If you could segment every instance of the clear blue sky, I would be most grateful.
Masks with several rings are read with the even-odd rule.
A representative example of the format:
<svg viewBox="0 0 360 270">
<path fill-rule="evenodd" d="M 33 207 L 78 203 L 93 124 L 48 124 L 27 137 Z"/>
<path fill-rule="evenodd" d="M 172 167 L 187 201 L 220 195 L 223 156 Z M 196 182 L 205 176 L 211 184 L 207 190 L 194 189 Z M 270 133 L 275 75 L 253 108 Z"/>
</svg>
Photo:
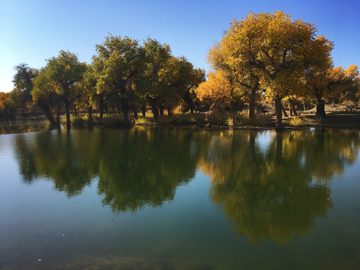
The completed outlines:
<svg viewBox="0 0 360 270">
<path fill-rule="evenodd" d="M 235 18 L 239 20 L 250 12 L 272 12 L 276 10 L 281 10 L 297 19 L 303 18 L 306 22 L 316 22 L 319 35 L 324 35 L 336 44 L 332 54 L 335 66 L 342 66 L 346 68 L 351 64 L 360 65 L 360 0 L 354 0 L 251 0 L 191 1 L 185 0 L 179 1 L 147 0 L 104 0 L 100 1 L 90 0 L 85 1 L 67 0 L 0 0 L 0 92 L 10 92 L 13 88 L 12 79 L 15 73 L 14 66 L 24 62 L 31 67 L 38 68 L 45 66 L 46 59 L 58 55 L 60 50 L 68 50 L 78 55 L 80 61 L 91 63 L 91 58 L 95 53 L 95 45 L 102 43 L 108 34 L 126 36 L 141 40 L 149 37 L 170 45 L 174 56 L 184 56 L 197 68 L 209 69 L 205 59 L 208 49 L 213 43 L 221 40 L 223 31 L 229 29 L 229 23 Z"/>
</svg>

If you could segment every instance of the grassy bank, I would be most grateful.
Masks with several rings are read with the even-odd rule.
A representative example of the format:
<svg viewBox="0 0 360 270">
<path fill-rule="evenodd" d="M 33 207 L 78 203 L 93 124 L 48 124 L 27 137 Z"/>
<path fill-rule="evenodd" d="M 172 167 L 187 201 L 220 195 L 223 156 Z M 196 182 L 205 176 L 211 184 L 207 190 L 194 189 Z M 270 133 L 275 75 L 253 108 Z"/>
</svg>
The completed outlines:
<svg viewBox="0 0 360 270">
<path fill-rule="evenodd" d="M 196 113 L 195 114 L 187 113 L 159 116 L 156 124 L 151 113 L 147 113 L 145 117 L 140 116 L 136 120 L 132 115 L 130 118 L 131 125 L 156 126 L 177 126 L 196 125 L 202 127 L 223 127 L 243 129 L 271 129 L 275 128 L 276 116 L 261 114 L 252 120 L 248 119 L 248 115 L 247 111 L 235 114 L 235 127 L 231 114 L 224 112 L 218 112 Z M 360 111 L 338 111 L 327 111 L 327 116 L 323 118 L 317 117 L 313 111 L 302 112 L 299 116 L 283 117 L 284 128 L 306 128 L 313 127 L 336 128 L 360 128 Z M 86 114 L 72 118 L 72 126 L 76 127 L 93 126 L 118 127 L 124 127 L 123 117 L 116 115 L 104 115 L 102 119 L 96 113 L 91 120 Z M 62 124 L 66 124 L 64 118 L 62 118 Z"/>
</svg>

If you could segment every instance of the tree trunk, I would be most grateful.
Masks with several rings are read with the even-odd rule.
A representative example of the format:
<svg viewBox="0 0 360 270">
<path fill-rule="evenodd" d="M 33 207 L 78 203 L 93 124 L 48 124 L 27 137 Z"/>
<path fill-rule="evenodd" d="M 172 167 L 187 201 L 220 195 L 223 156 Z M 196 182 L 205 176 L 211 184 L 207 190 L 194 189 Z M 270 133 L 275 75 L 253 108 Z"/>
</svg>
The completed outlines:
<svg viewBox="0 0 360 270">
<path fill-rule="evenodd" d="M 323 100 L 318 100 L 317 106 L 316 109 L 316 116 L 324 117 L 326 116 L 325 109 L 325 105 Z"/>
<path fill-rule="evenodd" d="M 40 109 L 48 120 L 49 120 L 50 124 L 50 128 L 60 128 L 60 123 L 55 120 L 52 115 L 50 111 L 50 109 L 48 105 L 41 101 L 37 103 Z"/>
<path fill-rule="evenodd" d="M 92 107 L 93 106 L 89 105 L 88 110 L 88 120 L 91 121 L 93 120 L 92 113 L 93 109 L 92 111 Z"/>
<path fill-rule="evenodd" d="M 231 109 L 232 118 L 233 124 L 233 128 L 237 127 L 236 126 L 236 124 L 235 113 L 233 109 Z"/>
<path fill-rule="evenodd" d="M 55 113 L 57 113 L 56 117 L 56 121 L 59 123 L 60 123 L 60 119 L 61 109 L 58 105 L 57 108 L 57 112 Z"/>
<path fill-rule="evenodd" d="M 160 105 L 160 116 L 163 116 L 164 114 L 164 106 L 162 105 Z"/>
<path fill-rule="evenodd" d="M 194 104 L 190 94 L 189 90 L 188 90 L 183 97 L 183 99 L 185 102 L 186 103 L 187 103 L 192 114 L 194 113 Z"/>
<path fill-rule="evenodd" d="M 295 108 L 295 106 L 293 100 L 289 99 L 290 106 L 295 116 L 299 115 L 298 114 Z"/>
<path fill-rule="evenodd" d="M 285 117 L 288 117 L 288 115 L 284 107 L 284 106 L 281 105 L 281 108 L 283 113 Z"/>
<path fill-rule="evenodd" d="M 250 97 L 249 112 L 249 119 L 254 119 L 255 115 L 255 95 L 253 91 L 251 91 Z"/>
<path fill-rule="evenodd" d="M 68 99 L 65 99 L 66 116 L 66 121 L 67 125 L 66 123 L 68 129 L 69 129 L 71 125 L 70 120 L 70 103 Z"/>
<path fill-rule="evenodd" d="M 121 107 L 123 114 L 124 121 L 124 125 L 130 125 L 129 116 L 129 107 L 128 100 L 127 98 L 123 98 L 121 101 Z"/>
<path fill-rule="evenodd" d="M 255 94 L 257 90 L 258 86 L 258 83 L 256 83 L 254 87 L 251 89 L 250 96 L 249 114 L 249 119 L 254 119 L 255 117 Z"/>
<path fill-rule="evenodd" d="M 275 100 L 276 116 L 276 129 L 278 130 L 283 129 L 282 116 L 282 109 L 281 98 L 279 97 L 278 96 Z"/>
<path fill-rule="evenodd" d="M 100 119 L 103 119 L 104 106 L 104 102 L 102 97 L 100 97 L 99 106 Z"/>
<path fill-rule="evenodd" d="M 154 120 L 154 122 L 157 123 L 158 121 L 159 111 L 155 104 L 152 104 L 151 109 L 153 114 Z"/>
<path fill-rule="evenodd" d="M 141 106 L 142 115 L 145 119 L 146 115 L 146 106 L 144 105 L 145 106 Z"/>
<path fill-rule="evenodd" d="M 169 105 L 167 109 L 168 113 L 168 117 L 169 115 L 171 118 L 172 114 L 172 109 Z"/>
<path fill-rule="evenodd" d="M 135 120 L 136 119 L 137 121 L 138 117 L 138 107 L 134 105 L 133 104 L 132 108 Z"/>
<path fill-rule="evenodd" d="M 151 110 L 153 114 L 155 124 L 156 122 L 157 124 L 158 120 L 159 112 L 157 106 L 157 99 L 154 97 L 155 98 L 148 96 L 146 98 L 148 102 L 151 107 Z"/>
</svg>

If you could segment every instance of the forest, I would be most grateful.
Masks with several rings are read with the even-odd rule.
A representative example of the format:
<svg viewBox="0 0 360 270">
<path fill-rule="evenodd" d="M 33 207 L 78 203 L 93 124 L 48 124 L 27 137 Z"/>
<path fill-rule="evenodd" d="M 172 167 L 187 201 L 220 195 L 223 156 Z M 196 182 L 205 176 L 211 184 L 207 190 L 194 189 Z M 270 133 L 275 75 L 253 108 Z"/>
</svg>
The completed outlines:
<svg viewBox="0 0 360 270">
<path fill-rule="evenodd" d="M 307 107 L 316 106 L 316 116 L 325 117 L 325 103 L 348 103 L 356 107 L 360 96 L 360 78 L 357 64 L 346 68 L 334 66 L 331 54 L 334 47 L 334 42 L 321 35 L 317 35 L 317 25 L 300 20 L 296 20 L 280 11 L 272 13 L 250 13 L 243 19 L 238 21 L 234 19 L 220 41 L 211 46 L 206 57 L 211 70 L 207 75 L 204 69 L 196 68 L 184 56 L 178 57 L 173 56 L 169 45 L 150 38 L 141 42 L 133 38 L 109 35 L 102 44 L 96 45 L 96 52 L 90 63 L 80 62 L 76 54 L 68 51 L 60 51 L 59 55 L 46 59 L 46 65 L 40 69 L 33 68 L 22 62 L 15 67 L 15 74 L 13 78 L 14 88 L 10 93 L 0 93 L 0 120 L 14 120 L 18 117 L 31 117 L 43 115 L 48 119 L 52 127 L 59 127 L 64 123 L 68 128 L 72 124 L 102 124 L 127 126 L 142 123 L 164 123 L 210 122 L 234 127 L 243 123 L 259 124 L 264 117 L 265 104 L 273 107 L 276 118 L 276 128 L 282 129 L 286 103 L 291 113 L 297 116 L 297 111 Z"/>
</svg>

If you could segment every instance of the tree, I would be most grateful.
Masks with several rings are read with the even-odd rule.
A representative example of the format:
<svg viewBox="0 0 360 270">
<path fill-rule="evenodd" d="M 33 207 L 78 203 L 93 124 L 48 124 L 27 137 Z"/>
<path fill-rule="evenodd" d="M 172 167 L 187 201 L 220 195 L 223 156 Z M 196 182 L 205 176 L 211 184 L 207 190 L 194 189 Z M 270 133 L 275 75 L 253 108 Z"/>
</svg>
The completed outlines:
<svg viewBox="0 0 360 270">
<path fill-rule="evenodd" d="M 231 112 L 233 119 L 233 123 L 235 126 L 235 112 L 236 108 L 240 107 L 244 101 L 244 92 L 239 88 L 234 88 L 226 75 L 223 75 L 222 71 L 218 71 L 216 74 L 208 73 L 209 78 L 206 82 L 202 82 L 196 90 L 196 94 L 200 101 L 207 103 L 212 103 L 214 108 L 221 110 L 228 110 Z"/>
<path fill-rule="evenodd" d="M 0 118 L 6 120 L 15 120 L 15 114 L 16 110 L 15 105 L 11 100 L 10 97 L 10 93 L 8 93 L 0 92 Z"/>
<path fill-rule="evenodd" d="M 38 73 L 38 70 L 31 68 L 25 63 L 21 63 L 15 67 L 16 73 L 13 78 L 14 88 L 10 95 L 12 100 L 20 105 L 22 113 L 24 117 L 26 113 L 26 107 L 31 104 L 33 100 L 31 92 L 33 88 L 33 82 Z"/>
<path fill-rule="evenodd" d="M 41 76 L 39 75 L 34 82 L 34 89 L 32 93 L 35 99 L 38 100 L 48 98 L 59 99 L 59 102 L 65 104 L 67 127 L 70 128 L 70 107 L 75 99 L 79 96 L 76 85 L 81 80 L 86 69 L 86 63 L 81 63 L 76 55 L 68 51 L 61 50 L 58 57 L 53 57 L 47 60 L 46 66 L 41 71 Z"/>
<path fill-rule="evenodd" d="M 99 105 L 100 117 L 102 120 L 103 116 L 103 97 L 100 92 L 98 92 L 96 87 L 98 78 L 100 73 L 96 70 L 96 66 L 93 64 L 89 64 L 91 65 L 87 65 L 87 68 L 84 74 L 83 79 L 79 84 L 81 84 L 78 86 L 82 87 L 82 91 L 84 99 L 83 102 L 87 106 L 88 112 L 88 118 L 91 122 L 92 118 L 92 112 L 93 106 L 96 101 L 98 101 Z"/>
<path fill-rule="evenodd" d="M 188 104 L 191 112 L 193 113 L 194 107 L 194 101 L 196 98 L 196 90 L 197 88 L 201 83 L 206 81 L 206 75 L 205 70 L 198 68 L 197 69 L 193 69 L 191 73 L 191 78 L 187 86 L 187 90 L 183 96 L 183 100 Z"/>
<path fill-rule="evenodd" d="M 57 85 L 51 81 L 44 67 L 39 72 L 33 83 L 34 84 L 33 89 L 31 92 L 34 102 L 38 104 L 44 114 L 51 124 L 51 128 L 54 127 L 60 128 L 60 115 L 62 107 L 62 101 L 57 93 Z M 53 114 L 54 110 L 57 114 L 56 120 L 53 115 Z"/>
<path fill-rule="evenodd" d="M 49 121 L 52 127 L 59 126 L 59 122 L 54 119 L 51 111 L 51 107 L 53 107 L 53 97 L 45 97 L 44 92 L 48 92 L 50 86 L 46 85 L 46 76 L 38 70 L 33 68 L 28 67 L 28 64 L 22 63 L 15 67 L 16 73 L 14 76 L 13 82 L 15 87 L 11 94 L 11 99 L 16 103 L 20 103 L 23 111 L 23 116 L 25 113 L 25 108 L 30 102 L 34 102 L 40 109 Z M 35 79 L 40 75 L 38 74 L 42 75 L 38 78 L 38 83 L 40 82 L 44 87 L 41 88 L 45 91 L 34 91 Z M 35 96 L 32 93 L 37 92 Z"/>
<path fill-rule="evenodd" d="M 329 98 L 346 99 L 346 96 L 353 100 L 356 100 L 356 93 L 359 92 L 359 74 L 358 67 L 354 65 L 350 65 L 345 71 L 341 66 L 334 68 L 331 64 L 326 70 L 320 71 L 316 69 L 311 69 L 307 71 L 305 76 L 306 82 L 306 94 L 311 98 L 313 98 L 317 100 L 316 115 L 321 117 L 325 117 L 325 107 L 323 98 L 325 97 Z"/>
<path fill-rule="evenodd" d="M 172 73 L 170 69 L 172 65 L 171 61 L 173 56 L 171 54 L 170 46 L 166 44 L 162 44 L 158 41 L 154 39 L 149 38 L 144 42 L 145 60 L 145 69 L 142 75 L 140 84 L 138 86 L 141 95 L 145 97 L 151 108 L 154 117 L 154 121 L 157 122 L 159 114 L 159 107 L 164 106 L 164 102 L 169 102 L 169 100 L 176 98 L 174 89 L 170 90 L 169 81 L 169 77 Z"/>
<path fill-rule="evenodd" d="M 345 81 L 344 90 L 342 94 L 342 99 L 345 100 L 349 100 L 355 102 L 355 104 L 357 104 L 359 100 L 360 94 L 360 79 L 358 67 L 357 65 L 350 65 L 345 71 Z"/>
<path fill-rule="evenodd" d="M 183 100 L 189 107 L 192 114 L 194 110 L 194 100 L 196 96 L 195 90 L 201 82 L 205 82 L 205 71 L 201 69 L 195 69 L 193 65 L 184 57 L 172 57 L 170 61 L 169 73 L 168 77 L 170 87 L 174 87 L 173 91 L 175 91 L 178 96 L 178 100 L 174 100 L 175 104 L 173 106 L 178 104 L 179 98 Z M 168 90 L 171 91 L 171 89 Z"/>
<path fill-rule="evenodd" d="M 138 41 L 128 37 L 121 38 L 120 36 L 113 36 L 111 35 L 107 37 L 102 45 L 96 45 L 97 55 L 93 57 L 93 64 L 99 72 L 99 76 L 97 80 L 96 88 L 97 94 L 101 95 L 105 94 L 113 96 L 119 101 L 123 115 L 125 125 L 129 125 L 129 106 L 136 96 L 135 89 L 136 81 L 138 79 L 144 68 L 144 49 L 139 45 Z"/>
<path fill-rule="evenodd" d="M 238 21 L 234 20 L 231 24 L 230 29 L 225 34 L 223 43 L 230 44 L 225 48 L 231 48 L 227 52 L 224 62 L 236 72 L 240 71 L 243 77 L 254 81 L 254 79 L 259 79 L 261 88 L 266 88 L 266 95 L 272 98 L 275 102 L 277 117 L 277 128 L 282 128 L 282 120 L 281 99 L 301 88 L 297 86 L 303 81 L 304 73 L 308 68 L 318 67 L 322 67 L 326 59 L 328 58 L 333 46 L 331 42 L 324 37 L 315 35 L 316 29 L 316 25 L 297 20 L 291 19 L 291 15 L 287 15 L 280 11 L 273 13 L 249 13 L 244 20 Z M 292 90 L 291 86 L 296 86 Z"/>
<path fill-rule="evenodd" d="M 242 92 L 241 96 L 249 96 L 249 118 L 252 119 L 255 117 L 255 96 L 259 88 L 259 77 L 255 70 L 251 65 L 251 56 L 245 52 L 254 50 L 254 45 L 246 40 L 237 40 L 235 43 L 234 36 L 236 33 L 235 29 L 230 28 L 230 30 L 224 33 L 223 38 L 221 41 L 210 48 L 207 60 L 210 64 L 213 71 L 216 72 L 221 72 L 222 76 L 226 77 L 230 84 L 229 92 L 230 90 L 230 96 L 234 96 L 233 91 Z M 243 46 L 242 50 L 238 50 L 240 46 Z M 236 103 L 235 99 L 232 103 Z"/>
</svg>

